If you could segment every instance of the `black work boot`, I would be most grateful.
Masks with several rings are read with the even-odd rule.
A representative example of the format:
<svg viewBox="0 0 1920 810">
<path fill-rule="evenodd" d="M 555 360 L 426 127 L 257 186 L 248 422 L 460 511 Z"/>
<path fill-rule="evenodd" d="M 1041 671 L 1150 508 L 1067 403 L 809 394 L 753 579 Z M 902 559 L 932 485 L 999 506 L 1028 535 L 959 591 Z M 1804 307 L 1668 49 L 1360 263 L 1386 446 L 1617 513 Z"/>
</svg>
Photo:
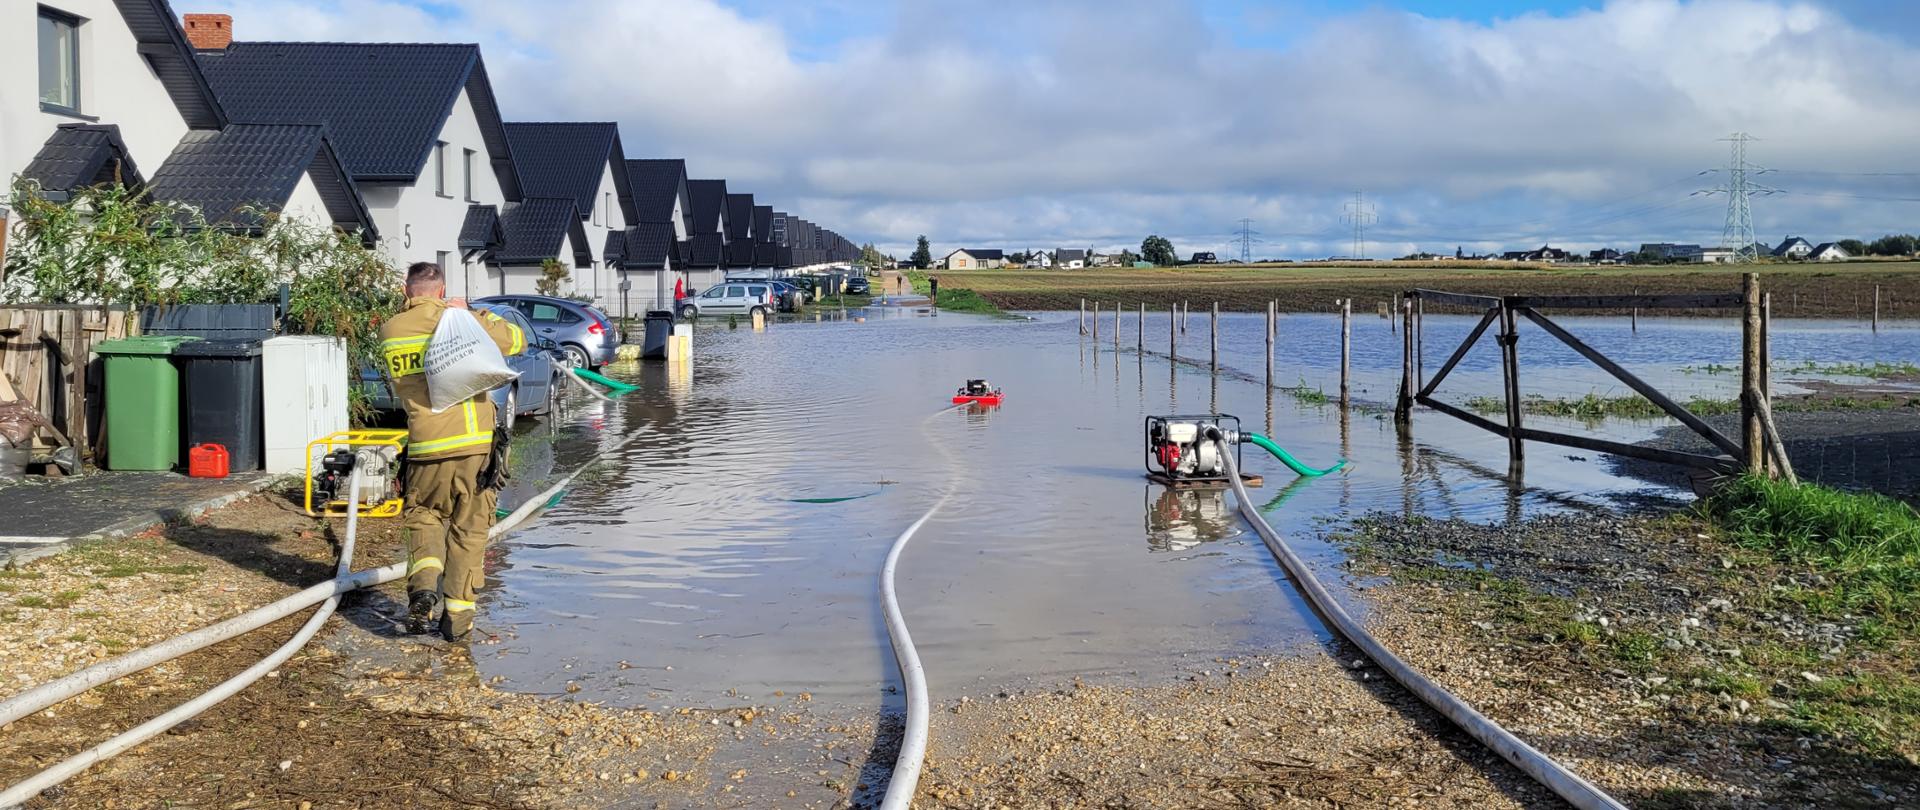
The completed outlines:
<svg viewBox="0 0 1920 810">
<path fill-rule="evenodd" d="M 436 591 L 423 591 L 410 592 L 408 616 L 405 628 L 409 634 L 421 635 L 434 631 L 435 610 L 440 606 L 440 594 Z"/>
</svg>

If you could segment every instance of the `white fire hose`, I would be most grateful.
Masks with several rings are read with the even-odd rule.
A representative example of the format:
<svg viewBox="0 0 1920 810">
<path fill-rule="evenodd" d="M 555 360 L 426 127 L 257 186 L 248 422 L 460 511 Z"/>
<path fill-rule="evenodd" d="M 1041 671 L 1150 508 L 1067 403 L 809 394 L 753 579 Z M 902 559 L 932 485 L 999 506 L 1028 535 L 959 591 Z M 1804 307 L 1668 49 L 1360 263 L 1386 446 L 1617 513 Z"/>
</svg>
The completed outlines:
<svg viewBox="0 0 1920 810">
<path fill-rule="evenodd" d="M 1266 546 L 1295 582 L 1310 603 L 1341 636 L 1356 647 L 1397 682 L 1452 723 L 1579 810 L 1625 810 L 1625 805 L 1536 749 L 1420 673 L 1374 638 L 1362 625 L 1351 617 L 1316 578 L 1309 567 L 1292 551 L 1260 513 L 1241 480 L 1238 465 L 1231 449 L 1223 439 L 1219 444 L 1227 475 L 1241 512 L 1261 536 Z"/>
</svg>

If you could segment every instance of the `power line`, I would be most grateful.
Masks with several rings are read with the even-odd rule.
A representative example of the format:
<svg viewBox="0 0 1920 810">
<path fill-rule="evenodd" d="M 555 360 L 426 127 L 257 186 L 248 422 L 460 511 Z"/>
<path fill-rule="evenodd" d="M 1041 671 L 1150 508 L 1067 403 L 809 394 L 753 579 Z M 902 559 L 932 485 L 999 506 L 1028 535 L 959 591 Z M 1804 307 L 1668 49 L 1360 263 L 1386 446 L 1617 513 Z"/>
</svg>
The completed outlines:
<svg viewBox="0 0 1920 810">
<path fill-rule="evenodd" d="M 1366 226 L 1377 220 L 1377 213 L 1365 203 L 1362 191 L 1356 191 L 1354 201 L 1347 203 L 1345 207 L 1348 213 L 1343 216 L 1343 220 L 1351 223 L 1353 227 L 1353 259 L 1365 260 L 1365 242 L 1364 233 Z"/>
</svg>

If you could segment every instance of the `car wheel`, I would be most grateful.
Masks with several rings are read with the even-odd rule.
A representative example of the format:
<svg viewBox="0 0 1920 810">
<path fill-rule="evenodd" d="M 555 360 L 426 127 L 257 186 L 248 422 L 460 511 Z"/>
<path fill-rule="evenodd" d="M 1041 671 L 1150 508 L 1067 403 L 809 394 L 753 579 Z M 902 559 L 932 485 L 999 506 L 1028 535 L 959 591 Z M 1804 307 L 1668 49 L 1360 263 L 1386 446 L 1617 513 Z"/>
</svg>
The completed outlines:
<svg viewBox="0 0 1920 810">
<path fill-rule="evenodd" d="M 750 307 L 749 313 L 750 317 L 756 314 L 764 318 L 767 314 L 767 310 L 763 307 L 759 306 Z"/>
<path fill-rule="evenodd" d="M 576 368 L 591 368 L 590 358 L 585 349 L 573 344 L 565 344 L 562 348 L 568 362 Z"/>
<path fill-rule="evenodd" d="M 510 389 L 507 395 L 505 407 L 502 412 L 497 416 L 496 421 L 501 429 L 511 432 L 517 421 L 518 400 L 517 387 Z"/>
<path fill-rule="evenodd" d="M 684 320 L 692 320 L 697 318 L 698 314 L 697 309 L 692 306 L 686 306 L 681 308 L 679 315 Z"/>
</svg>

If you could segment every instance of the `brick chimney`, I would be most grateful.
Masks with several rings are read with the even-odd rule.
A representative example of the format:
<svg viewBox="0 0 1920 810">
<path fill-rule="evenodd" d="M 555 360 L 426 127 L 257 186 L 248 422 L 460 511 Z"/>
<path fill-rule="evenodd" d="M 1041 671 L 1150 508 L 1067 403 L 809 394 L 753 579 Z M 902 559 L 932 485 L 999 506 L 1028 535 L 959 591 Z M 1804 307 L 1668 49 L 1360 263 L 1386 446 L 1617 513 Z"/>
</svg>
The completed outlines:
<svg viewBox="0 0 1920 810">
<path fill-rule="evenodd" d="M 232 17 L 227 14 L 190 13 L 183 15 L 185 33 L 191 45 L 197 50 L 225 50 L 233 41 Z"/>
</svg>

